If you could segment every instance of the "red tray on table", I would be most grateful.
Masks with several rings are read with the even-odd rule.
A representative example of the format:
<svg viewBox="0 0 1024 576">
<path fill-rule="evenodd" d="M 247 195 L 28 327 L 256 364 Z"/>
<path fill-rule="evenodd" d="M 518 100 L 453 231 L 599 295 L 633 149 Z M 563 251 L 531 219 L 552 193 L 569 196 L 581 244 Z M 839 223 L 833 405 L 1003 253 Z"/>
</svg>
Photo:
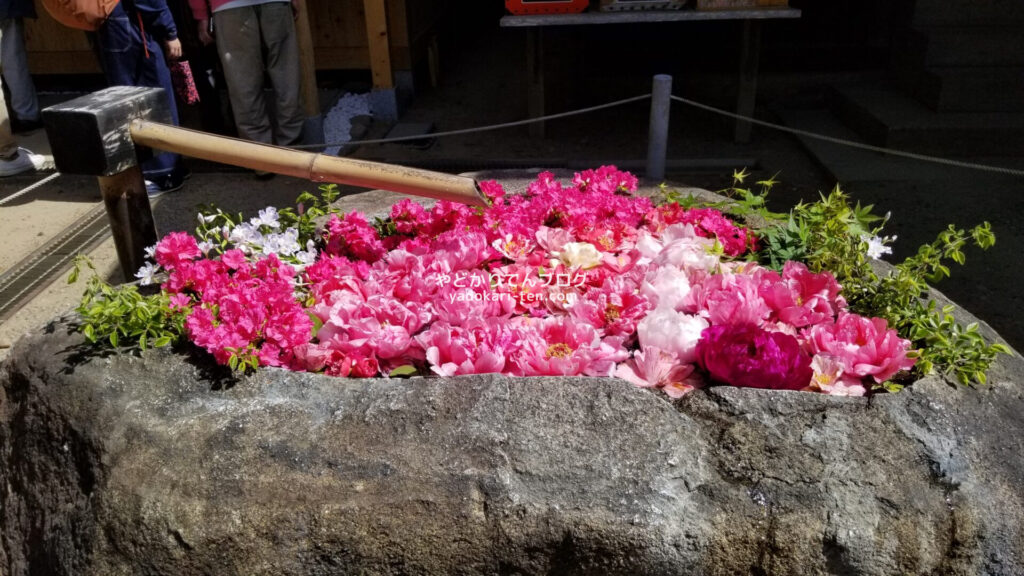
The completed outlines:
<svg viewBox="0 0 1024 576">
<path fill-rule="evenodd" d="M 589 0 L 505 0 L 506 9 L 513 14 L 518 15 L 546 14 L 569 13 L 578 13 L 584 11 L 589 4 Z"/>
</svg>

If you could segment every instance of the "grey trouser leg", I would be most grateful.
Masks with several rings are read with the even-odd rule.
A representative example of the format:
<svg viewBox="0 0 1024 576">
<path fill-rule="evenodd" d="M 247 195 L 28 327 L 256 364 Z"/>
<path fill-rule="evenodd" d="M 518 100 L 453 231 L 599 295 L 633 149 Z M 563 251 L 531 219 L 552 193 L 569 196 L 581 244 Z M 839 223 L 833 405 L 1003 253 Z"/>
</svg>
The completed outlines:
<svg viewBox="0 0 1024 576">
<path fill-rule="evenodd" d="M 0 85 L 0 159 L 10 159 L 18 152 L 18 145 L 12 133 L 5 100 L 2 89 L 2 85 Z M 0 27 L 0 45 L 2 45 L 4 33 Z"/>
<path fill-rule="evenodd" d="M 287 146 L 299 143 L 303 122 L 303 114 L 300 97 L 300 69 L 298 48 L 290 2 L 276 2 L 267 4 L 224 10 L 214 14 L 216 42 L 224 71 L 237 128 L 241 136 L 250 140 Z M 263 92 L 263 75 L 265 69 L 269 76 L 276 96 L 277 134 L 274 138 Z"/>
<path fill-rule="evenodd" d="M 11 95 L 11 106 L 16 118 L 23 120 L 37 120 L 41 117 L 35 87 L 29 72 L 26 51 L 24 43 L 23 24 L 22 18 L 0 20 L 0 28 L 2 28 L 2 37 L 0 37 L 0 64 L 3 70 L 3 78 L 9 88 Z"/>
</svg>

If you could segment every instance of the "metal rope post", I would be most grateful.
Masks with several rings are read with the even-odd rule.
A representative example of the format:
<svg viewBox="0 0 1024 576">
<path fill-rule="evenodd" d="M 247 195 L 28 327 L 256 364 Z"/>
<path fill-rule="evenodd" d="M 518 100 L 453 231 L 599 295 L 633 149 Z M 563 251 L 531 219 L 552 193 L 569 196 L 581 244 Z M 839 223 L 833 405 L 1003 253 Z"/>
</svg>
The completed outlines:
<svg viewBox="0 0 1024 576">
<path fill-rule="evenodd" d="M 664 179 L 667 153 L 667 144 L 672 86 L 672 76 L 660 74 L 653 77 L 651 109 L 650 110 L 648 150 L 645 177 L 650 181 L 660 181 Z"/>
</svg>

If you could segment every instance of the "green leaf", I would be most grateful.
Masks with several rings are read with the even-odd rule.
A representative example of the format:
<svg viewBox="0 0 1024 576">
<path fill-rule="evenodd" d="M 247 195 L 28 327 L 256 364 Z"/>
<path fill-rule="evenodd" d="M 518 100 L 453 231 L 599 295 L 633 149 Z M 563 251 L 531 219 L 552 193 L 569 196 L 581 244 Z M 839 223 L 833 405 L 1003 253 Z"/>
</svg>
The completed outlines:
<svg viewBox="0 0 1024 576">
<path fill-rule="evenodd" d="M 395 378 L 398 377 L 407 377 L 417 375 L 419 372 L 417 368 L 413 365 L 404 365 L 398 367 L 394 369 L 389 373 L 389 377 Z"/>
</svg>

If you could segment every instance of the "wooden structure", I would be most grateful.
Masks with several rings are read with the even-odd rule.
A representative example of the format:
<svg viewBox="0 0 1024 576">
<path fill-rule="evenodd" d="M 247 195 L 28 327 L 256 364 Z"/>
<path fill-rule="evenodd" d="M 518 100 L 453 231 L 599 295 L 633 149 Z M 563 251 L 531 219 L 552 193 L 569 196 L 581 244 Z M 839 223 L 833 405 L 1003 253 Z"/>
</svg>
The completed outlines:
<svg viewBox="0 0 1024 576">
<path fill-rule="evenodd" d="M 393 70 L 409 70 L 428 57 L 437 25 L 443 15 L 446 4 L 446 0 L 304 0 L 316 70 L 372 69 L 376 88 L 390 88 L 393 84 Z M 35 74 L 64 74 L 101 73 L 99 65 L 84 32 L 67 28 L 53 20 L 44 10 L 40 9 L 38 20 L 26 20 L 26 42 L 30 70 Z"/>
<path fill-rule="evenodd" d="M 707 11 L 684 10 L 662 11 L 589 12 L 578 14 L 506 16 L 501 19 L 501 27 L 526 29 L 526 61 L 528 82 L 527 99 L 530 118 L 545 116 L 543 29 L 553 26 L 571 26 L 736 20 L 743 21 L 742 49 L 739 76 L 739 89 L 737 97 L 737 114 L 748 117 L 753 115 L 754 109 L 760 46 L 760 24 L 761 20 L 800 18 L 801 10 L 785 7 L 744 10 Z M 734 139 L 739 142 L 749 142 L 751 133 L 751 123 L 737 120 Z M 544 123 L 533 123 L 530 127 L 531 136 L 544 137 Z"/>
</svg>

